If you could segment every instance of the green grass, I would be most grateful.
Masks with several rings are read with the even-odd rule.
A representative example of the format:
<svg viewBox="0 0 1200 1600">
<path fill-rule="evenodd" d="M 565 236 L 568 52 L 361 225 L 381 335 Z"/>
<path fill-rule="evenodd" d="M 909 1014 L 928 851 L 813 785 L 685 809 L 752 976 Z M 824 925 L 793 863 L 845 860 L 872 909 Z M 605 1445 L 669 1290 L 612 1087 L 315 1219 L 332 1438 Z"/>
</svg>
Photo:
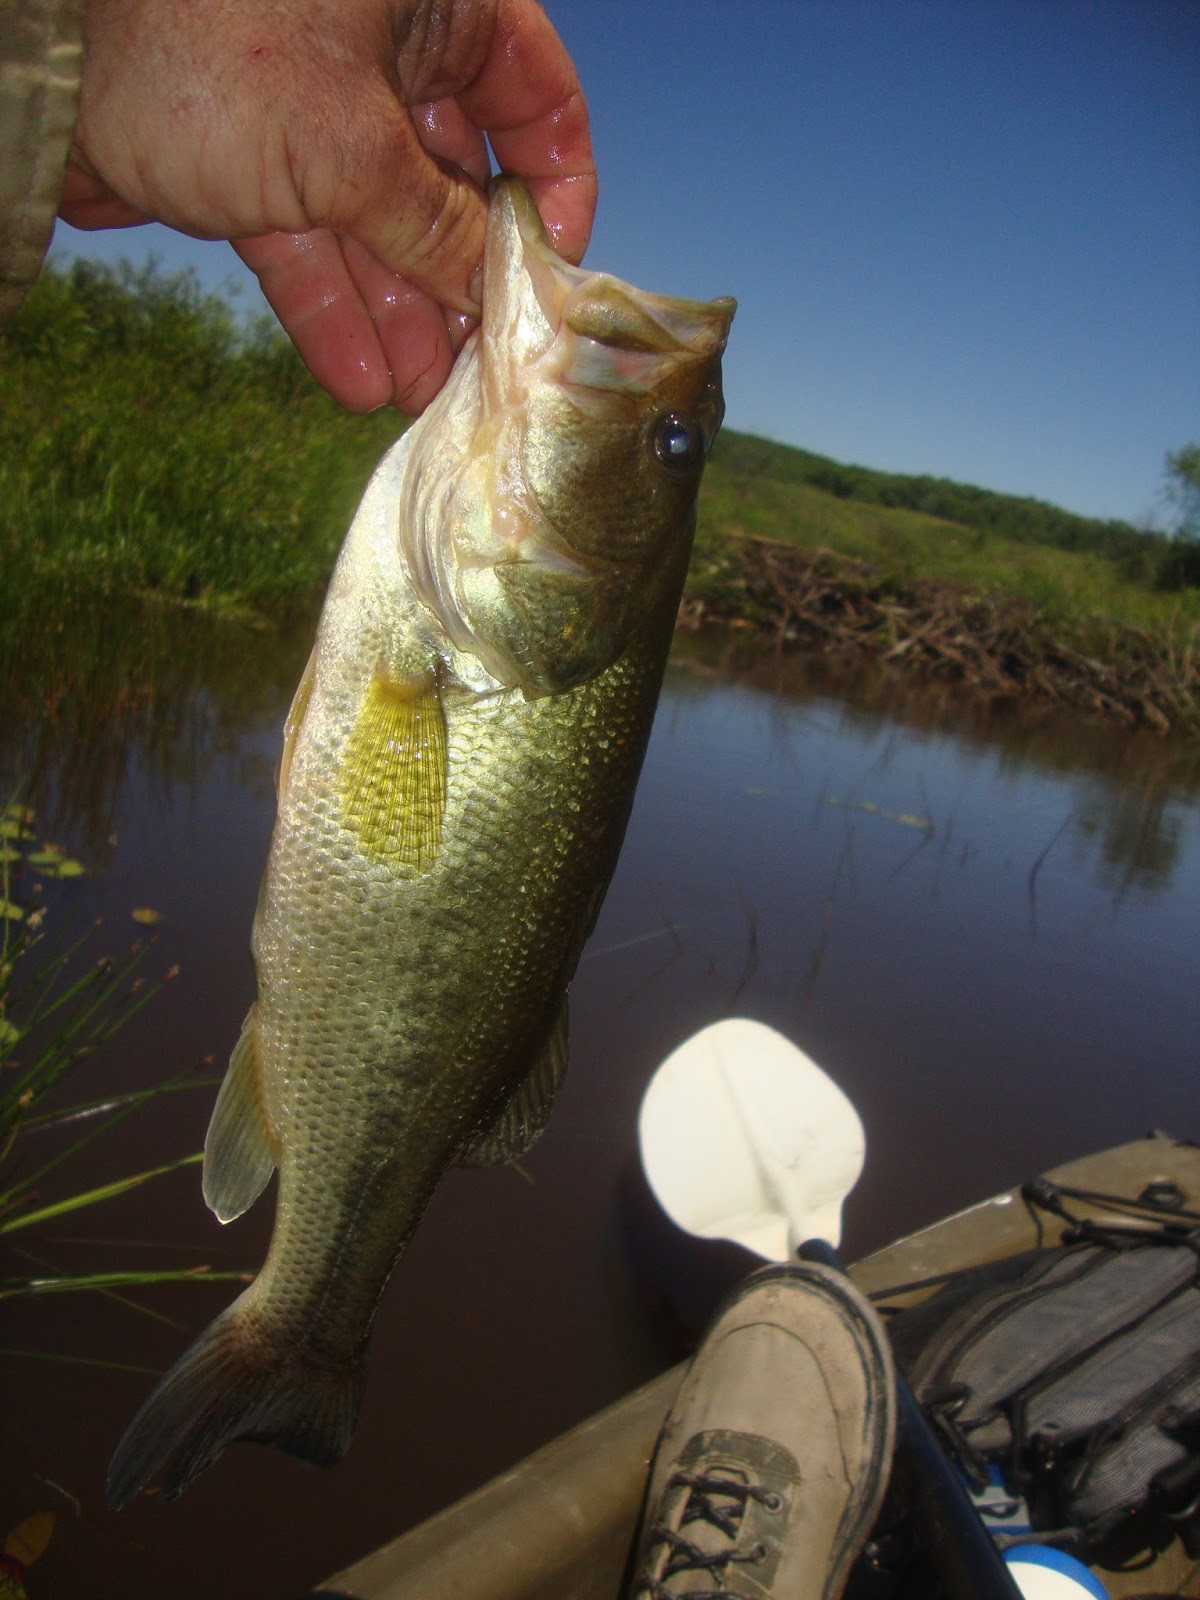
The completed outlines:
<svg viewBox="0 0 1200 1600">
<path fill-rule="evenodd" d="M 62 1104 L 63 1086 L 86 1072 L 94 1057 L 175 975 L 173 970 L 149 979 L 142 974 L 147 948 L 140 941 L 117 958 L 95 958 L 90 948 L 94 927 L 73 941 L 57 944 L 47 932 L 46 883 L 83 876 L 84 865 L 38 839 L 35 814 L 15 798 L 0 808 L 0 1247 L 0 1300 L 53 1293 L 95 1291 L 106 1293 L 182 1280 L 245 1279 L 244 1273 L 190 1267 L 149 1270 L 123 1264 L 88 1273 L 64 1273 L 37 1251 L 38 1231 L 203 1159 L 195 1152 L 79 1189 L 71 1182 L 72 1165 L 85 1148 L 113 1133 L 126 1119 L 160 1095 L 207 1087 L 211 1081 L 188 1071 L 141 1089 L 74 1104 Z M 33 1249 L 26 1240 L 26 1230 L 33 1230 Z"/>
<path fill-rule="evenodd" d="M 1059 514 L 1059 529 L 1076 547 L 1066 548 L 1027 536 L 1026 502 L 1015 500 L 1013 530 L 968 525 L 922 511 L 839 496 L 806 481 L 801 469 L 816 457 L 736 434 L 719 439 L 702 488 L 696 548 L 688 592 L 711 601 L 728 602 L 736 568 L 730 548 L 746 537 L 763 537 L 810 549 L 827 548 L 872 564 L 882 583 L 910 584 L 916 578 L 934 579 L 975 593 L 1026 602 L 1049 624 L 1067 623 L 1100 639 L 1113 626 L 1144 629 L 1161 640 L 1182 640 L 1200 623 L 1200 589 L 1165 590 L 1156 583 L 1161 541 L 1151 537 L 1137 562 L 1121 539 L 1105 547 L 1098 533 L 1111 526 Z M 991 518 L 998 522 L 1001 496 L 987 496 Z"/>
<path fill-rule="evenodd" d="M 323 583 L 365 480 L 401 424 L 395 413 L 356 419 L 346 414 L 313 383 L 286 341 L 265 327 L 240 328 L 223 300 L 202 294 L 191 277 L 106 270 L 81 261 L 65 272 L 45 272 L 0 346 L 0 621 L 9 623 L 50 588 L 92 593 L 139 593 L 211 607 L 273 608 Z"/>
</svg>

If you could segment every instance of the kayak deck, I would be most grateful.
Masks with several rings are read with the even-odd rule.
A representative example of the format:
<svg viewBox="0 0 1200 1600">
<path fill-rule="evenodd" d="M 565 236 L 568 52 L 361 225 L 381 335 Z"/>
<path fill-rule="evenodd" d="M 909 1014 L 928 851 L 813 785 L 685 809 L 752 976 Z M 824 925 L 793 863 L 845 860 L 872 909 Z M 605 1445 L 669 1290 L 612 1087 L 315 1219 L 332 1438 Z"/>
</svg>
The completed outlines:
<svg viewBox="0 0 1200 1600">
<path fill-rule="evenodd" d="M 617 1600 L 638 1515 L 648 1467 L 660 1426 L 686 1369 L 682 1364 L 575 1427 L 471 1494 L 333 1577 L 312 1592 L 331 1600 L 548 1600 Z M 1014 1188 L 896 1241 L 849 1267 L 852 1278 L 867 1294 L 886 1292 L 888 1304 L 917 1303 L 931 1278 L 1058 1241 L 1058 1229 L 1049 1226 L 1040 1240 L 1035 1216 Z M 1063 1187 L 1135 1199 L 1152 1180 L 1177 1184 L 1189 1209 L 1200 1207 L 1200 1149 L 1186 1142 L 1153 1136 L 1057 1166 L 1045 1176 Z M 1095 1569 L 1113 1600 L 1141 1594 L 1200 1596 L 1200 1566 L 1168 1530 L 1152 1564 L 1123 1571 L 1103 1563 Z M 1110 1216 L 1103 1206 L 1072 1198 L 1072 1211 L 1080 1216 Z"/>
</svg>

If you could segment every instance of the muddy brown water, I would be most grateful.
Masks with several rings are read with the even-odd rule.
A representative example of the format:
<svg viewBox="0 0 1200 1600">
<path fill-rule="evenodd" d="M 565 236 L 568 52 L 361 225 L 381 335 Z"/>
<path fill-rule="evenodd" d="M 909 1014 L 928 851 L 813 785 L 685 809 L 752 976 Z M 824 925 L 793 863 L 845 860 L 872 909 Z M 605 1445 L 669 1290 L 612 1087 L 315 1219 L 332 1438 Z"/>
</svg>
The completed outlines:
<svg viewBox="0 0 1200 1600">
<path fill-rule="evenodd" d="M 747 1263 L 735 1250 L 689 1242 L 661 1219 L 637 1172 L 634 1115 L 653 1067 L 685 1034 L 726 1013 L 753 1015 L 789 1033 L 836 1077 L 860 1109 L 868 1134 L 867 1169 L 848 1207 L 846 1249 L 851 1256 L 1060 1161 L 1155 1128 L 1200 1135 L 1200 760 L 1195 749 L 1083 724 L 995 713 L 884 681 L 849 683 L 814 665 L 751 655 L 734 637 L 687 640 L 672 666 L 620 868 L 572 993 L 572 1066 L 547 1134 L 519 1171 L 452 1172 L 388 1289 L 376 1326 L 372 1375 L 353 1449 L 338 1469 L 319 1473 L 260 1446 L 236 1446 L 173 1506 L 146 1497 L 117 1517 L 102 1509 L 103 1474 L 113 1445 L 153 1378 L 232 1295 L 230 1285 L 186 1285 L 118 1299 L 68 1295 L 0 1302 L 1 1532 L 37 1510 L 55 1513 L 55 1536 L 27 1579 L 30 1596 L 293 1597 L 681 1356 L 715 1297 Z M 98 635 L 83 666 L 12 689 L 0 778 L 32 772 L 41 833 L 73 848 L 92 869 L 84 880 L 47 887 L 48 925 L 64 934 L 103 918 L 92 948 L 116 951 L 138 933 L 133 908 L 161 912 L 147 973 L 178 963 L 182 972 L 76 1079 L 74 1100 L 147 1083 L 211 1056 L 220 1070 L 253 992 L 247 937 L 271 822 L 278 733 L 306 641 L 160 618 Z M 255 1267 L 264 1250 L 271 1200 L 225 1230 L 205 1212 L 194 1167 L 98 1208 L 4 1240 L 4 1273 L 188 1263 Z M 213 1090 L 164 1097 L 80 1157 L 46 1196 L 158 1163 L 200 1147 Z"/>
</svg>

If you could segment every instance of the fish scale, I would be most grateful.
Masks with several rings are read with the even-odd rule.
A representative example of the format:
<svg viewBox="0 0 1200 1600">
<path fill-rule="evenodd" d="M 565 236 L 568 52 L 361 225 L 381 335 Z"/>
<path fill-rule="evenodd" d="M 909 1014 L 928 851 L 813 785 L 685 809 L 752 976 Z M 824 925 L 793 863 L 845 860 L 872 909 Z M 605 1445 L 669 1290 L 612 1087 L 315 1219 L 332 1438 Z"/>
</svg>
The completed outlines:
<svg viewBox="0 0 1200 1600">
<path fill-rule="evenodd" d="M 348 1358 L 363 1341 L 363 1305 L 373 1308 L 398 1248 L 420 1216 L 439 1175 L 512 1078 L 506 1055 L 528 1056 L 527 1035 L 539 1030 L 548 1000 L 562 989 L 544 962 L 547 949 L 557 951 L 557 965 L 573 967 L 601 850 L 612 849 L 625 817 L 612 814 L 611 793 L 630 793 L 629 770 L 642 756 L 634 737 L 646 684 L 655 681 L 657 663 L 632 650 L 611 674 L 564 697 L 511 705 L 507 714 L 468 712 L 462 734 L 449 740 L 450 756 L 461 745 L 487 762 L 492 779 L 485 827 L 451 781 L 442 856 L 418 888 L 430 915 L 408 902 L 397 907 L 386 884 L 373 882 L 366 863 L 348 881 L 347 903 L 327 905 L 326 925 L 339 937 L 307 953 L 318 994 L 338 992 L 352 981 L 360 995 L 378 995 L 373 1012 L 386 1030 L 371 1051 L 358 1047 L 359 1097 L 366 1099 L 368 1078 L 395 1109 L 397 1123 L 427 1129 L 431 1089 L 460 1108 L 454 1120 L 444 1118 L 445 1144 L 430 1160 L 426 1185 L 413 1185 L 411 1158 L 399 1179 L 405 1211 L 381 1202 L 382 1225 L 362 1239 L 354 1270 L 357 1294 L 340 1296 L 323 1318 L 292 1299 L 288 1314 L 321 1349 L 343 1348 Z M 291 1060 L 305 1046 L 312 1068 L 267 1111 L 295 1139 L 272 1252 L 259 1282 L 259 1295 L 280 1296 L 282 1283 L 324 1281 L 328 1269 L 313 1270 L 309 1239 L 328 1240 L 345 1231 L 329 1200 L 324 1135 L 346 1104 L 331 1071 L 345 1056 L 344 1019 L 328 1012 L 325 1026 L 282 1027 L 277 1053 Z M 446 1013 L 458 1007 L 465 1016 L 461 1056 L 452 1072 L 440 1061 L 431 1087 L 427 1077 L 431 1051 Z M 418 974 L 411 993 L 396 994 L 397 971 L 388 946 L 415 924 L 421 931 L 403 977 Z M 582 730 L 599 755 L 599 738 L 609 741 L 605 761 L 574 762 L 564 733 Z M 443 903 L 445 881 L 458 886 L 454 918 L 447 928 L 434 921 Z M 493 953 L 488 964 L 455 962 L 454 945 Z M 529 781 L 545 808 L 542 828 L 529 828 Z M 283 892 L 276 913 L 287 928 L 304 917 Z M 345 952 L 367 942 L 379 958 L 372 971 L 361 955 L 348 964 Z M 301 859 L 292 876 L 285 856 L 278 875 L 308 892 Z M 536 724 L 519 743 L 512 738 L 507 719 L 515 716 Z M 350 1168 L 336 1185 L 357 1196 L 364 1178 Z M 286 990 L 312 999 L 311 979 Z M 369 1170 L 374 1152 L 369 1142 L 358 1157 Z M 364 1135 L 374 1121 L 364 1110 L 358 1124 Z M 397 1135 L 389 1130 L 383 1148 L 393 1153 Z M 525 826 L 511 826 L 514 807 Z"/>
<path fill-rule="evenodd" d="M 278 813 L 252 937 L 259 993 L 234 1050 L 205 1144 L 204 1195 L 222 1222 L 241 1214 L 279 1172 L 271 1244 L 259 1276 L 170 1369 L 133 1419 L 109 1469 L 109 1504 L 120 1506 L 158 1475 L 169 1499 L 236 1439 L 266 1440 L 319 1465 L 335 1462 L 348 1446 L 361 1399 L 372 1317 L 391 1271 L 449 1165 L 517 1158 L 541 1132 L 567 1063 L 566 991 L 617 860 L 654 714 L 691 542 L 700 472 L 721 418 L 719 364 L 734 304 L 672 301 L 559 261 L 521 184 L 499 181 L 489 209 L 481 330 L 467 343 L 441 396 L 379 465 L 339 554 L 313 650 L 285 726 Z"/>
</svg>

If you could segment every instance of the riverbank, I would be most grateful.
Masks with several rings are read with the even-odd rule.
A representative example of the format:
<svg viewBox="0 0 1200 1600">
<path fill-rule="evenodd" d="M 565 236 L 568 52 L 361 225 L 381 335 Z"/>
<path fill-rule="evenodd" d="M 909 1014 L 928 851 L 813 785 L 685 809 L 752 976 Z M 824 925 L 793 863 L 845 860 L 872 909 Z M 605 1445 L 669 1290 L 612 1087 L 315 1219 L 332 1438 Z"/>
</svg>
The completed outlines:
<svg viewBox="0 0 1200 1600">
<path fill-rule="evenodd" d="M 45 271 L 0 342 L 0 636 L 43 629 L 97 595 L 114 605 L 135 596 L 175 606 L 271 618 L 305 601 L 325 583 L 364 483 L 404 422 L 394 411 L 351 417 L 313 383 L 290 344 L 272 326 L 239 324 L 226 301 L 201 292 L 189 276 L 112 271 L 81 260 L 68 272 Z"/>
<path fill-rule="evenodd" d="M 315 386 L 278 330 L 239 324 L 224 299 L 201 293 L 192 279 L 76 263 L 68 272 L 45 272 L 0 346 L 0 674 L 40 694 L 48 676 L 63 672 L 81 613 L 137 602 L 277 621 L 308 609 L 325 582 L 363 485 L 404 421 L 394 413 L 349 417 Z M 1176 543 L 1118 522 L 1083 518 L 1045 503 L 927 477 L 882 474 L 725 429 L 718 439 L 702 485 L 697 536 L 683 616 L 749 626 L 786 644 L 881 659 L 893 670 L 960 682 L 988 696 L 1056 703 L 1163 732 L 1200 727 L 1200 593 Z"/>
<path fill-rule="evenodd" d="M 1166 733 L 1174 731 L 1200 732 L 1200 665 L 1196 623 L 1186 616 L 1157 633 L 1110 615 L 1086 614 L 1068 620 L 1017 596 L 974 592 L 963 585 L 931 577 L 900 577 L 864 560 L 821 547 L 807 548 L 754 536 L 727 540 L 722 551 L 692 569 L 680 614 L 680 627 L 689 630 L 713 622 L 749 628 L 792 648 L 867 658 L 929 678 L 961 684 L 992 700 L 1034 699 Z"/>
</svg>

